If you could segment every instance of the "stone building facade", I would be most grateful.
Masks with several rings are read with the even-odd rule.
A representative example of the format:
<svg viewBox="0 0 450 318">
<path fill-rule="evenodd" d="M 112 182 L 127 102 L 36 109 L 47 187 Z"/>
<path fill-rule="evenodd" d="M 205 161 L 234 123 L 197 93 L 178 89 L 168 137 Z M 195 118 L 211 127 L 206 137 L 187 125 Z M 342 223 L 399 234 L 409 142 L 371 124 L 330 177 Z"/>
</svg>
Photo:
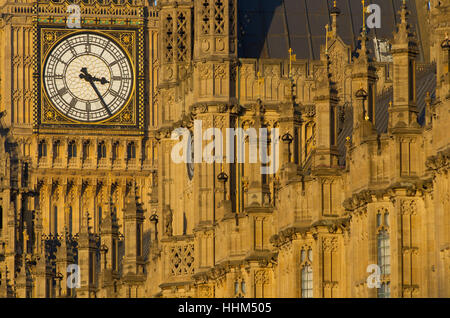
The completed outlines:
<svg viewBox="0 0 450 318">
<path fill-rule="evenodd" d="M 450 184 L 449 177 L 450 139 L 446 132 L 450 106 L 450 1 L 389 1 L 395 9 L 386 39 L 364 25 L 361 2 L 296 1 L 296 10 L 289 10 L 295 1 L 281 0 L 272 8 L 264 7 L 270 28 L 251 30 L 255 13 L 247 10 L 250 2 L 263 7 L 264 1 L 222 0 L 151 0 L 21 1 L 0 0 L 0 36 L 4 45 L 0 50 L 0 297 L 442 297 L 450 297 Z M 214 128 L 226 136 L 227 128 L 264 128 L 279 132 L 279 138 L 269 138 L 267 146 L 271 160 L 280 168 L 270 175 L 260 173 L 267 163 L 250 162 L 252 148 L 263 144 L 247 135 L 244 147 L 235 147 L 235 158 L 197 163 L 175 163 L 171 155 L 178 140 L 171 135 L 179 127 L 196 133 L 194 121 L 201 121 L 203 130 Z M 117 98 L 119 109 L 114 114 L 99 94 L 98 113 L 107 112 L 102 120 L 94 120 L 95 108 L 83 99 L 61 100 L 73 85 L 70 75 L 51 73 L 51 65 L 69 65 L 84 55 L 106 60 L 104 51 L 125 55 L 105 62 L 110 75 L 94 74 L 82 87 L 130 86 L 129 94 L 121 98 L 117 92 L 105 90 L 103 97 Z M 67 28 L 71 3 L 81 8 L 80 28 Z M 307 32 L 298 35 L 301 26 L 291 29 L 297 13 L 307 17 Z M 202 148 L 194 148 L 191 156 L 200 158 L 212 136 L 206 136 Z M 364 26 L 350 36 L 346 33 L 350 22 Z M 73 115 L 78 103 L 86 103 L 85 114 Z M 67 44 L 68 59 L 55 55 Z M 361 13 L 356 19 L 346 14 L 357 7 Z M 113 76 L 117 65 L 123 67 L 121 76 Z M 284 31 L 273 30 L 279 18 Z M 126 65 L 127 60 L 132 77 L 125 78 Z M 54 82 L 59 94 L 50 94 Z M 243 150 L 244 163 L 236 162 Z M 263 52 L 257 56 L 247 53 L 257 50 Z M 313 28 L 319 23 L 320 35 Z"/>
</svg>

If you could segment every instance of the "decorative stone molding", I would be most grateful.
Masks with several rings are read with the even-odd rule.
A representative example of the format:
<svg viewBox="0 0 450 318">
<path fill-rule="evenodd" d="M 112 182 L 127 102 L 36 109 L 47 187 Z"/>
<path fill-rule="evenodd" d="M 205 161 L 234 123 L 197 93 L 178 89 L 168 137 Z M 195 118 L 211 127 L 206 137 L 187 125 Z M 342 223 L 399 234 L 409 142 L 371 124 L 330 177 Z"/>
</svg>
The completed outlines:
<svg viewBox="0 0 450 318">
<path fill-rule="evenodd" d="M 406 200 L 404 199 L 400 201 L 400 211 L 402 215 L 415 215 L 417 212 L 416 200 Z"/>
<path fill-rule="evenodd" d="M 440 152 L 438 152 L 436 156 L 429 157 L 425 163 L 427 168 L 436 173 L 438 173 L 444 171 L 448 171 L 448 169 L 450 165 L 450 149 Z"/>
</svg>

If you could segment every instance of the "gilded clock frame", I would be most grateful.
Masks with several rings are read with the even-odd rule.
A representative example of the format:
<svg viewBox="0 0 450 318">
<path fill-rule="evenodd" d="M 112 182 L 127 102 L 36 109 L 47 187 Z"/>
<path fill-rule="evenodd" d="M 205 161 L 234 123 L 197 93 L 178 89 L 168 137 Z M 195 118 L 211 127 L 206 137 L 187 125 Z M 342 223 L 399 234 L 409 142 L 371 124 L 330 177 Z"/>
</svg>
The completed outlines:
<svg viewBox="0 0 450 318">
<path fill-rule="evenodd" d="M 144 113 L 145 109 L 144 100 L 145 89 L 144 80 L 144 36 L 143 23 L 136 26 L 113 26 L 103 27 L 96 25 L 95 27 L 85 26 L 79 29 L 70 29 L 60 24 L 54 25 L 46 23 L 41 25 L 37 19 L 35 27 L 35 46 L 36 58 L 34 79 L 35 89 L 34 130 L 39 131 L 48 128 L 97 128 L 118 129 L 125 128 L 143 131 L 144 127 Z M 115 114 L 109 118 L 96 122 L 87 122 L 75 120 L 66 116 L 55 107 L 48 97 L 43 82 L 43 70 L 48 56 L 56 45 L 66 38 L 76 34 L 81 34 L 83 33 L 92 33 L 107 37 L 116 43 L 129 58 L 133 73 L 133 86 L 129 98 L 124 106 Z"/>
</svg>

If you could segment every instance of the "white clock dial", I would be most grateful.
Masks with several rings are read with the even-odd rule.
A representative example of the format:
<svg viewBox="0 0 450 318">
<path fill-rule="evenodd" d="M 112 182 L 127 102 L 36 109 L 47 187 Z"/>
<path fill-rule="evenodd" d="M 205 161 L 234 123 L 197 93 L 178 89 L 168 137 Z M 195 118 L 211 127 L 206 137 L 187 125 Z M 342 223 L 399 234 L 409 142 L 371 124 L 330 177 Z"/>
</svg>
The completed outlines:
<svg viewBox="0 0 450 318">
<path fill-rule="evenodd" d="M 102 35 L 91 33 L 83 33 L 70 36 L 61 41 L 53 48 L 44 65 L 43 80 L 46 92 L 55 107 L 66 116 L 78 121 L 91 122 L 101 121 L 115 115 L 127 103 L 133 88 L 133 72 L 130 60 L 120 47 L 112 40 Z"/>
</svg>

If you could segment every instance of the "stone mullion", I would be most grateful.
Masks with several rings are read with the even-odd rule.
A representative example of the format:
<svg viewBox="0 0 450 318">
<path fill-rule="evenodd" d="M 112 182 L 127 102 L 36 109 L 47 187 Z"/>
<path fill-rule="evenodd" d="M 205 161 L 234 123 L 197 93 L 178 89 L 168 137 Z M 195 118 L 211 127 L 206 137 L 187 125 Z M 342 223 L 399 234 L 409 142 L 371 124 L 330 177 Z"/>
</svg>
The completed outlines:
<svg viewBox="0 0 450 318">
<path fill-rule="evenodd" d="M 31 147 L 30 151 L 31 163 L 32 167 L 34 168 L 38 167 L 39 161 L 38 151 L 39 139 L 37 135 L 34 135 L 31 140 Z"/>
<path fill-rule="evenodd" d="M 70 227 L 70 208 L 72 205 L 72 200 L 70 197 L 70 193 L 66 193 L 68 192 L 66 191 L 70 189 L 65 189 L 64 192 L 64 226 L 67 232 L 69 233 Z M 72 233 L 73 231 L 73 206 L 72 208 Z M 62 234 L 65 234 L 65 230 L 64 233 Z"/>
<path fill-rule="evenodd" d="M 368 264 L 378 264 L 377 245 L 377 226 L 376 222 L 377 212 L 376 206 L 372 204 L 368 204 Z M 373 288 L 368 290 L 368 298 L 377 298 L 377 288 Z"/>
<path fill-rule="evenodd" d="M 126 140 L 123 139 L 119 141 L 118 148 L 118 162 L 121 169 L 124 169 L 126 164 L 126 159 L 125 161 L 126 153 Z"/>
<path fill-rule="evenodd" d="M 70 193 L 67 192 L 70 191 L 71 184 L 70 186 L 70 181 L 66 180 L 65 181 L 65 182 L 62 195 L 63 206 L 64 220 L 63 227 L 61 227 L 65 230 L 61 233 L 65 236 L 66 231 L 69 232 L 69 218 L 71 202 L 70 197 Z M 72 224 L 73 226 L 73 221 Z"/>
<path fill-rule="evenodd" d="M 319 237 L 317 241 L 317 250 L 313 258 L 315 261 L 313 264 L 313 282 L 314 298 L 324 298 L 323 280 L 324 282 L 324 256 L 323 241 L 323 237 Z"/>
<path fill-rule="evenodd" d="M 59 155 L 61 159 L 62 164 L 62 168 L 67 168 L 68 164 L 68 139 L 67 137 L 65 138 L 61 138 Z"/>
<path fill-rule="evenodd" d="M 59 179 L 55 191 L 53 195 L 54 204 L 51 208 L 52 226 L 52 231 L 56 228 L 56 233 L 52 233 L 55 235 L 58 234 L 62 234 L 62 231 L 64 223 L 64 208 L 62 204 L 63 189 L 63 185 L 61 184 Z M 56 209 L 57 207 L 56 220 L 55 217 L 54 208 L 56 205 Z M 55 225 L 55 220 L 56 222 L 56 227 Z"/>
<path fill-rule="evenodd" d="M 403 265 L 402 242 L 402 215 L 398 200 L 393 209 L 393 212 L 390 219 L 391 221 L 390 227 L 391 243 L 391 285 L 390 283 L 391 291 L 391 297 L 395 297 L 398 298 L 403 296 Z"/>
<path fill-rule="evenodd" d="M 322 293 L 323 293 L 322 297 L 325 298 L 331 298 L 331 290 L 329 284 L 332 281 L 331 272 L 332 263 L 331 265 L 332 256 L 331 249 L 327 246 L 323 246 L 323 252 L 322 250 L 323 255 L 322 274 Z M 324 238 L 325 241 L 328 238 Z"/>
<path fill-rule="evenodd" d="M 54 151 L 53 146 L 54 138 L 52 137 L 48 138 L 46 138 L 47 146 L 47 159 L 48 167 L 53 168 L 53 153 Z"/>
<path fill-rule="evenodd" d="M 424 240 L 421 241 L 418 239 L 426 236 L 421 231 L 424 227 L 421 220 L 418 207 L 415 210 L 411 211 L 410 221 L 411 245 L 411 285 L 414 286 L 412 297 L 418 297 L 420 296 L 425 297 L 426 288 L 425 285 L 426 285 L 421 276 L 422 272 L 421 269 L 426 268 L 426 263 L 422 265 L 423 259 L 424 261 L 423 253 L 426 249 L 426 241 Z M 415 201 L 418 206 L 421 203 L 421 200 L 417 199 Z"/>
<path fill-rule="evenodd" d="M 13 49 L 13 45 L 7 45 L 3 47 L 2 62 L 2 79 L 1 83 L 2 89 L 2 93 L 1 95 L 5 97 L 13 91 L 13 84 L 11 79 L 12 75 L 12 67 Z M 2 33 L 2 37 L 3 43 L 13 43 L 13 39 L 12 26 L 10 21 L 6 22 Z M 14 124 L 13 116 L 13 112 L 7 111 L 5 118 L 5 125 L 9 128 L 13 122 Z M 5 110 L 5 104 L 1 102 L 1 109 Z"/>
<path fill-rule="evenodd" d="M 83 143 L 82 138 L 75 138 L 75 142 L 77 153 L 77 155 L 75 159 L 77 169 L 78 168 L 80 168 L 82 163 L 83 149 Z"/>
<path fill-rule="evenodd" d="M 118 221 L 121 226 L 122 230 L 124 225 L 123 220 L 123 209 L 125 206 L 125 201 L 124 199 L 126 195 L 126 190 L 127 188 L 126 179 L 124 178 L 120 180 L 119 185 L 118 208 L 117 206 Z"/>
<path fill-rule="evenodd" d="M 411 246 L 410 235 L 410 215 L 402 211 L 402 229 L 401 227 L 402 233 L 402 247 L 401 252 L 403 259 L 403 264 L 402 268 L 403 272 L 403 285 L 402 287 L 403 293 L 402 297 L 410 297 L 411 295 L 407 293 L 405 295 L 405 286 L 409 286 L 412 284 L 411 279 L 411 257 L 410 250 Z"/>
<path fill-rule="evenodd" d="M 145 148 L 144 149 L 143 141 L 142 139 L 138 139 L 135 141 L 136 153 L 136 161 L 137 167 L 139 170 L 142 169 L 143 164 L 145 159 L 145 156 L 143 152 Z"/>
<path fill-rule="evenodd" d="M 45 203 L 46 201 L 45 208 L 44 216 L 45 222 L 45 227 L 44 231 L 47 235 L 51 234 L 51 227 L 52 221 L 51 223 L 52 218 L 51 213 L 51 209 L 53 201 L 52 198 L 52 182 L 51 178 L 47 178 L 47 191 L 46 198 Z"/>
<path fill-rule="evenodd" d="M 162 185 L 161 193 L 162 195 L 162 207 L 170 206 L 172 202 L 172 183 L 171 185 L 173 170 L 172 172 L 173 167 L 171 163 L 171 159 L 170 155 L 173 144 L 173 141 L 165 140 L 162 143 L 163 151 L 161 151 L 161 155 L 162 159 L 161 162 L 164 162 L 163 172 L 162 172 L 160 185 Z M 164 231 L 159 232 L 164 234 Z"/>
<path fill-rule="evenodd" d="M 363 259 L 363 252 L 362 247 L 363 249 L 361 238 L 363 230 L 362 231 L 363 226 L 362 217 L 360 213 L 360 211 L 355 211 L 356 221 L 356 238 L 355 236 L 356 244 L 356 248 L 357 252 L 356 259 L 360 260 Z M 357 267 L 357 285 L 359 289 L 358 292 L 358 297 L 362 297 L 361 292 L 361 286 L 365 287 L 364 278 L 366 274 L 364 267 L 363 269 L 363 264 L 359 263 L 356 267 Z"/>
</svg>

